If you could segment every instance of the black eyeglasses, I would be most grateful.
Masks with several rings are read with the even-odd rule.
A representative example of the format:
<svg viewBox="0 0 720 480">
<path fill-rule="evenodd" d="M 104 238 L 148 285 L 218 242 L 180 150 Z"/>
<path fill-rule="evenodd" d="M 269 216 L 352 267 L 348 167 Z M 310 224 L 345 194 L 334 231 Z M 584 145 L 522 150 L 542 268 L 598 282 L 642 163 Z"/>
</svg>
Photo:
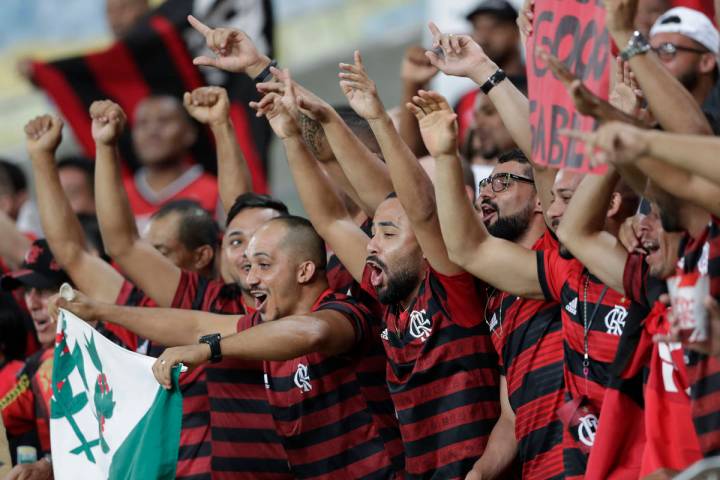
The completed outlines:
<svg viewBox="0 0 720 480">
<path fill-rule="evenodd" d="M 520 176 L 510 173 L 498 173 L 484 179 L 479 182 L 479 188 L 480 190 L 484 189 L 487 185 L 491 185 L 492 191 L 495 193 L 499 193 L 508 189 L 512 182 L 521 182 L 534 184 L 534 180 L 530 178 Z"/>
<path fill-rule="evenodd" d="M 664 42 L 656 47 L 652 47 L 652 49 L 658 56 L 661 60 L 666 61 L 671 61 L 676 55 L 678 51 L 683 51 L 701 54 L 708 53 L 708 50 L 705 50 L 682 46 L 676 45 L 670 42 Z"/>
</svg>

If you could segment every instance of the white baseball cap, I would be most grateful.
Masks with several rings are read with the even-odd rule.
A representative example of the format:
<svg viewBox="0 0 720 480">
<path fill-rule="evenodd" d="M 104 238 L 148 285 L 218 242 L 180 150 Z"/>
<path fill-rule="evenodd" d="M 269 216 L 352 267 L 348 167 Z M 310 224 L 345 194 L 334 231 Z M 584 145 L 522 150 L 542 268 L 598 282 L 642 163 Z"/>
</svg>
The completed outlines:
<svg viewBox="0 0 720 480">
<path fill-rule="evenodd" d="M 698 42 L 717 56 L 720 51 L 720 34 L 711 21 L 706 15 L 699 11 L 685 7 L 676 7 L 667 11 L 657 19 L 650 31 L 650 37 L 660 33 L 678 33 Z"/>
</svg>

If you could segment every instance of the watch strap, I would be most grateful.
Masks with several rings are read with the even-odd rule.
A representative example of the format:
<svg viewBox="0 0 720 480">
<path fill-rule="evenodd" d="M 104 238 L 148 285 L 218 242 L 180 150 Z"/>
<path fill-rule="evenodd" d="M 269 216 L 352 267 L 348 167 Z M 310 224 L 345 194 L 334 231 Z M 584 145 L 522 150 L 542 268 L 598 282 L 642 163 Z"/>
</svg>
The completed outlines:
<svg viewBox="0 0 720 480">
<path fill-rule="evenodd" d="M 273 67 L 277 67 L 278 64 L 276 60 L 272 60 L 263 70 L 260 74 L 259 74 L 253 79 L 256 84 L 259 83 L 265 82 L 271 75 L 270 69 Z"/>
<path fill-rule="evenodd" d="M 210 348 L 211 355 L 209 359 L 211 363 L 217 363 L 222 359 L 222 355 L 220 345 L 221 335 L 217 333 L 201 336 L 198 343 L 206 343 Z"/>
<path fill-rule="evenodd" d="M 483 93 L 487 95 L 494 87 L 507 78 L 507 76 L 502 69 L 498 68 L 495 73 L 492 74 L 480 87 Z"/>
<path fill-rule="evenodd" d="M 639 54 L 643 54 L 651 49 L 651 47 L 643 35 L 639 32 L 635 31 L 632 36 L 629 40 L 625 48 L 620 52 L 620 56 L 623 61 L 628 61 L 633 57 Z"/>
</svg>

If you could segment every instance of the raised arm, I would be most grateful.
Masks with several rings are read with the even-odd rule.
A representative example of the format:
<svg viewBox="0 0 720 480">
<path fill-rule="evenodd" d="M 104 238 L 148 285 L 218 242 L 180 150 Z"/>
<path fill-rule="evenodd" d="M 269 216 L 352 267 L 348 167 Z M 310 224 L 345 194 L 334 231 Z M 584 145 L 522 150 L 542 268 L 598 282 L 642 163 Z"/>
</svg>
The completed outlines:
<svg viewBox="0 0 720 480">
<path fill-rule="evenodd" d="M 629 59 L 629 64 L 644 94 L 651 112 L 665 131 L 696 134 L 713 134 L 712 129 L 698 103 L 687 89 L 664 67 L 656 54 L 652 50 L 642 54 L 635 55 Z M 633 35 L 635 14 L 637 10 L 638 0 L 606 0 L 605 4 L 607 29 L 620 50 L 624 49 Z"/>
<path fill-rule="evenodd" d="M 98 220 L 104 244 L 107 252 L 118 264 L 133 283 L 141 289 L 160 306 L 170 306 L 181 277 L 181 270 L 152 246 L 139 237 L 136 225 L 122 181 L 120 170 L 117 143 L 126 121 L 125 114 L 117 104 L 109 101 L 98 101 L 91 104 L 90 113 L 92 120 L 92 132 L 96 147 L 95 191 Z"/>
<path fill-rule="evenodd" d="M 63 124 L 59 118 L 48 115 L 44 115 L 33 120 L 25 126 L 27 145 L 34 176 L 38 208 L 44 234 L 56 260 L 68 274 L 76 287 L 95 300 L 112 303 L 116 300 L 124 281 L 123 277 L 110 265 L 95 255 L 88 252 L 83 231 L 79 221 L 62 189 L 55 162 L 55 152 L 61 141 Z"/>
<path fill-rule="evenodd" d="M 616 291 L 623 292 L 623 274 L 628 255 L 627 251 L 616 237 L 604 230 L 605 221 L 619 176 L 614 167 L 608 167 L 608 171 L 602 175 L 586 175 L 575 192 L 564 214 L 557 232 L 559 240 L 574 256 L 605 284 Z"/>
<path fill-rule="evenodd" d="M 262 323 L 222 339 L 219 344 L 223 357 L 254 361 L 279 361 L 290 360 L 306 354 L 317 352 L 330 356 L 345 353 L 351 349 L 355 341 L 355 331 L 349 319 L 337 311 L 324 310 L 302 315 L 296 315 Z M 211 356 L 210 346 L 202 343 L 166 349 L 153 366 L 154 373 L 159 383 L 169 389 L 171 385 L 171 367 L 181 362 L 191 368 L 209 361 Z"/>
<path fill-rule="evenodd" d="M 639 170 L 663 190 L 678 198 L 689 202 L 716 215 L 720 215 L 720 186 L 701 176 L 659 160 L 652 155 L 652 149 L 657 148 L 651 145 L 656 135 L 664 135 L 632 128 L 628 125 L 620 123 L 610 123 L 600 127 L 595 133 L 582 137 L 598 150 L 594 154 L 594 161 L 601 163 L 608 162 L 614 163 L 620 168 L 635 167 Z"/>
<path fill-rule="evenodd" d="M 536 164 L 532 160 L 532 138 L 530 120 L 529 102 L 526 96 L 515 87 L 509 80 L 505 79 L 492 88 L 488 95 L 517 146 L 522 150 L 533 165 L 535 183 L 543 209 L 546 213 L 552 202 L 552 190 L 557 170 Z M 488 57 L 480 46 L 468 35 L 450 35 L 442 33 L 432 21 L 429 25 L 433 37 L 433 47 L 442 49 L 442 55 L 432 51 L 425 52 L 432 64 L 448 75 L 471 78 L 477 85 L 482 85 L 498 70 L 498 66 Z"/>
<path fill-rule="evenodd" d="M 201 87 L 184 94 L 184 105 L 189 114 L 202 124 L 208 125 L 214 135 L 217 153 L 218 171 L 218 184 L 221 201 L 225 212 L 229 211 L 238 195 L 252 191 L 251 175 L 247 163 L 241 150 L 229 115 L 229 100 L 226 90 L 221 87 Z"/>
<path fill-rule="evenodd" d="M 365 253 L 369 239 L 352 220 L 329 180 L 302 139 L 300 128 L 291 111 L 297 107 L 297 100 L 289 73 L 285 71 L 285 81 L 286 87 L 282 96 L 277 93 L 269 93 L 259 102 L 250 104 L 262 115 L 267 117 L 274 132 L 282 141 L 287 154 L 289 166 L 301 200 L 311 222 L 320 235 L 330 246 L 346 268 L 357 281 L 361 281 L 365 262 Z"/>
<path fill-rule="evenodd" d="M 378 95 L 374 82 L 368 77 L 361 60 L 360 53 L 355 51 L 355 65 L 341 64 L 341 86 L 351 106 L 357 113 L 368 121 L 386 160 L 395 192 L 407 215 L 416 237 L 425 257 L 434 270 L 447 275 L 456 274 L 462 270 L 449 259 L 440 229 L 431 180 L 397 132 Z M 456 150 L 456 132 L 452 139 L 444 139 L 453 143 Z M 426 147 L 430 150 L 425 138 Z"/>
<path fill-rule="evenodd" d="M 473 206 L 465 191 L 461 163 L 456 151 L 439 149 L 436 153 L 435 192 L 442 234 L 451 260 L 472 274 L 502 290 L 522 297 L 543 298 L 542 292 L 537 273 L 535 253 L 508 241 L 491 236 Z M 453 130 L 456 115 L 440 95 L 423 92 L 424 106 L 411 107 L 418 118 L 423 132 L 433 129 L 444 130 Z M 426 142 L 431 150 L 433 142 Z"/>
<path fill-rule="evenodd" d="M 419 90 L 427 89 L 429 82 L 438 73 L 438 68 L 431 64 L 429 60 L 425 55 L 425 49 L 417 44 L 408 48 L 405 53 L 402 61 L 400 78 L 402 83 L 402 97 L 398 117 L 398 131 L 403 140 L 417 157 L 424 156 L 427 151 L 421 137 L 417 122 L 414 115 L 404 106 L 412 100 Z"/>
<path fill-rule="evenodd" d="M 294 82 L 293 86 L 296 92 L 298 116 L 305 122 L 312 121 L 319 125 L 331 152 L 318 152 L 326 155 L 330 154 L 340 167 L 343 173 L 331 171 L 336 166 L 326 158 L 319 159 L 326 165 L 327 172 L 333 175 L 332 179 L 352 197 L 369 217 L 373 216 L 376 209 L 393 189 L 387 167 L 379 157 L 369 150 L 353 132 L 337 112 L 326 102 L 316 95 Z M 259 85 L 261 91 L 274 91 L 282 95 L 285 90 L 285 80 L 283 72 L 272 68 L 274 74 L 282 83 Z M 313 139 L 306 124 L 303 133 L 305 143 L 314 151 L 318 150 L 320 140 L 318 131 Z"/>
<path fill-rule="evenodd" d="M 3 233 L 0 237 L 0 257 L 10 269 L 16 269 L 20 266 L 27 251 L 31 245 L 31 241 L 19 231 L 15 223 L 11 217 L 4 212 L 0 210 L 0 229 Z"/>
</svg>

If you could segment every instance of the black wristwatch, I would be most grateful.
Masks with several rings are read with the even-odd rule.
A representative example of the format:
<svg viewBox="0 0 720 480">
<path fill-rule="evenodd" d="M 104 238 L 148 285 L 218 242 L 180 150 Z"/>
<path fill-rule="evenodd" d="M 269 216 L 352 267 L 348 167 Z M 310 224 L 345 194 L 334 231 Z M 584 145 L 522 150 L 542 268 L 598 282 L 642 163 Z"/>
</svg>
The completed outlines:
<svg viewBox="0 0 720 480">
<path fill-rule="evenodd" d="M 494 87 L 507 78 L 506 74 L 502 69 L 498 68 L 495 73 L 492 74 L 480 87 L 483 93 L 487 95 Z"/>
<path fill-rule="evenodd" d="M 209 345 L 211 353 L 210 359 L 209 359 L 211 363 L 216 363 L 222 360 L 222 355 L 220 345 L 221 335 L 218 333 L 212 333 L 214 334 L 205 335 L 199 338 L 199 343 L 205 343 Z"/>
<path fill-rule="evenodd" d="M 271 73 L 270 71 L 271 67 L 277 67 L 278 64 L 276 60 L 272 60 L 263 70 L 260 74 L 259 74 L 253 79 L 256 84 L 259 83 L 265 82 L 267 79 L 271 77 Z"/>
<path fill-rule="evenodd" d="M 625 48 L 620 52 L 620 56 L 623 61 L 627 61 L 636 55 L 645 53 L 651 49 L 650 45 L 643 35 L 638 31 L 634 31 Z"/>
</svg>

